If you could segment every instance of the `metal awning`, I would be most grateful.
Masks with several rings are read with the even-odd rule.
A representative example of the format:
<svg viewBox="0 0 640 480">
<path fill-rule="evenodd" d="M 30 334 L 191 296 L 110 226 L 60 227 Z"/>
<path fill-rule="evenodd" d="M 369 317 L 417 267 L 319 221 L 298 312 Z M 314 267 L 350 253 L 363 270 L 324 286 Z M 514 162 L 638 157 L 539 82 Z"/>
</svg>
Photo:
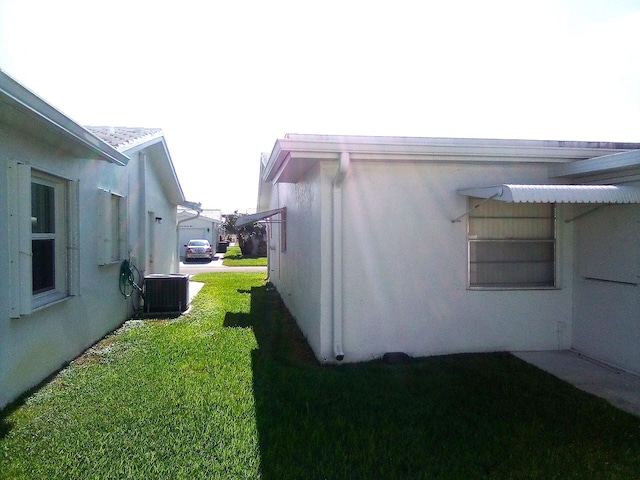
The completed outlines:
<svg viewBox="0 0 640 480">
<path fill-rule="evenodd" d="M 605 204 L 640 203 L 640 187 L 634 186 L 600 185 L 524 185 L 505 184 L 497 186 L 457 190 L 459 194 L 467 196 L 488 199 L 493 199 L 506 202 L 525 203 L 566 203 Z"/>
<path fill-rule="evenodd" d="M 286 213 L 286 206 L 281 208 L 264 211 L 249 215 L 239 216 L 236 222 L 235 226 L 239 228 L 249 225 L 268 218 L 277 214 Z"/>
</svg>

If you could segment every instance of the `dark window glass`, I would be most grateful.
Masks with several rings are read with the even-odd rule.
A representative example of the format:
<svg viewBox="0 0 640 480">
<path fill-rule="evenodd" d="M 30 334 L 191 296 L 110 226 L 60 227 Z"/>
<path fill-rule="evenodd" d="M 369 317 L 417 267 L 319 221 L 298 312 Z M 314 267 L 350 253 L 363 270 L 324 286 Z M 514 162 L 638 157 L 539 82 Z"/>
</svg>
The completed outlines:
<svg viewBox="0 0 640 480">
<path fill-rule="evenodd" d="M 55 191 L 54 187 L 32 182 L 31 188 L 32 256 L 32 282 L 33 294 L 38 294 L 55 288 Z"/>
<path fill-rule="evenodd" d="M 33 294 L 40 293 L 55 288 L 55 240 L 51 239 L 32 240 L 32 278 Z"/>
<path fill-rule="evenodd" d="M 55 233 L 54 210 L 54 188 L 52 187 L 36 183 L 32 183 L 31 208 L 32 214 L 32 233 Z"/>
</svg>

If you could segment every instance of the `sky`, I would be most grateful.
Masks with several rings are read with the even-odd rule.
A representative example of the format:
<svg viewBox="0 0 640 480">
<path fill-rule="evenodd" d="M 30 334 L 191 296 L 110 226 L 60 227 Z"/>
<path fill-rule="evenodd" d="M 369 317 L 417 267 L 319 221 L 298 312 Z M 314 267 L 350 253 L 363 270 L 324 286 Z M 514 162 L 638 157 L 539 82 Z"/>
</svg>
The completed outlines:
<svg viewBox="0 0 640 480">
<path fill-rule="evenodd" d="M 252 213 L 256 209 L 261 152 L 270 153 L 277 139 L 288 133 L 351 135 L 535 139 L 640 142 L 640 0 L 450 0 L 382 1 L 372 0 L 274 1 L 163 0 L 0 0 L 0 69 L 81 125 L 162 128 L 185 197 L 207 208 Z"/>
</svg>

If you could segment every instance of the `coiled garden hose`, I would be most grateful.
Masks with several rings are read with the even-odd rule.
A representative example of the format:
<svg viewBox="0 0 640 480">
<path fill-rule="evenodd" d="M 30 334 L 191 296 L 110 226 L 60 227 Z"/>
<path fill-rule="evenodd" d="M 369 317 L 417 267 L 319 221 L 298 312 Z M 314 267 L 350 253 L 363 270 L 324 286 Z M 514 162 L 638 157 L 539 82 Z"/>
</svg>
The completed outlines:
<svg viewBox="0 0 640 480">
<path fill-rule="evenodd" d="M 143 290 L 141 285 L 139 269 L 128 260 L 124 260 L 121 265 L 120 270 L 119 284 L 121 293 L 125 298 L 129 298 L 136 289 L 142 296 Z"/>
</svg>

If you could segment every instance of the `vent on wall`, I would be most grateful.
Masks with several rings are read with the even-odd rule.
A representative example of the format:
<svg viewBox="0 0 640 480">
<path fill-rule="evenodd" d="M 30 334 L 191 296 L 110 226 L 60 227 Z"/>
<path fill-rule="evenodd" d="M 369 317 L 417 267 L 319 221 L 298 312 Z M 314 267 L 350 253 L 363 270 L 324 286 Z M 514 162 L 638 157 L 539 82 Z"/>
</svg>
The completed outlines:
<svg viewBox="0 0 640 480">
<path fill-rule="evenodd" d="M 152 274 L 144 277 L 144 311 L 148 314 L 161 314 L 165 315 L 172 314 L 178 315 L 186 310 L 188 306 L 189 296 L 188 292 L 189 276 L 185 274 Z"/>
</svg>

